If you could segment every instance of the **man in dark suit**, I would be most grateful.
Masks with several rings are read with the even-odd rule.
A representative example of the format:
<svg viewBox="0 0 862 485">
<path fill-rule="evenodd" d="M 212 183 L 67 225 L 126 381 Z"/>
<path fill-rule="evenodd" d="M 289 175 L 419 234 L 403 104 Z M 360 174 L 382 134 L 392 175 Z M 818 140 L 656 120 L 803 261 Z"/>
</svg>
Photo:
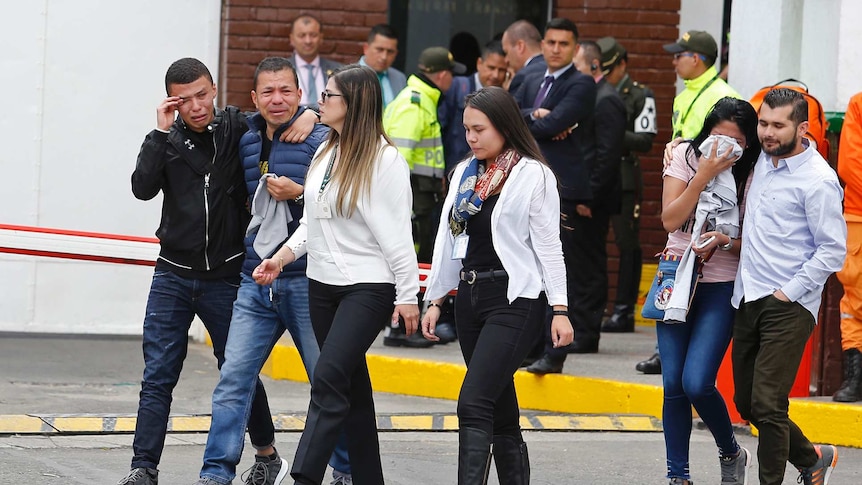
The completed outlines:
<svg viewBox="0 0 862 485">
<path fill-rule="evenodd" d="M 451 86 L 438 103 L 438 118 L 440 122 L 444 150 L 446 173 L 449 174 L 456 164 L 464 158 L 470 150 L 466 140 L 466 135 L 462 120 L 465 107 L 465 99 L 467 95 L 486 87 L 495 86 L 500 87 L 505 80 L 506 72 L 506 64 L 505 55 L 500 41 L 492 40 L 484 46 L 480 57 L 476 62 L 476 72 L 469 76 L 455 76 Z"/>
<path fill-rule="evenodd" d="M 558 178 L 561 200 L 561 237 L 567 272 L 570 319 L 576 329 L 583 326 L 583 303 L 590 295 L 585 293 L 581 268 L 592 264 L 586 260 L 592 256 L 581 235 L 590 223 L 589 218 L 579 214 L 577 206 L 592 204 L 593 196 L 590 180 L 592 172 L 590 162 L 584 155 L 595 151 L 593 137 L 584 127 L 591 126 L 596 98 L 596 85 L 593 79 L 577 71 L 572 62 L 578 47 L 576 26 L 571 20 L 558 18 L 548 22 L 542 44 L 542 50 L 547 66 L 546 71 L 527 73 L 523 83 L 514 94 L 524 116 L 546 159 Z M 597 342 L 578 340 L 580 334 L 576 330 L 575 345 L 591 350 L 597 347 Z M 563 353 L 558 366 L 561 370 L 566 349 L 552 349 Z"/>
<path fill-rule="evenodd" d="M 302 91 L 301 106 L 307 106 L 315 110 L 318 109 L 318 98 L 325 87 L 329 77 L 336 69 L 341 68 L 342 64 L 319 56 L 319 50 L 323 40 L 320 21 L 315 17 L 309 14 L 302 14 L 293 21 L 289 38 L 291 45 L 294 49 L 294 53 L 289 58 L 295 67 L 300 83 L 300 87 Z"/>
<path fill-rule="evenodd" d="M 591 142 L 583 144 L 585 161 L 591 167 L 589 181 L 592 199 L 576 203 L 573 218 L 567 221 L 564 214 L 563 229 L 571 222 L 574 238 L 576 262 L 567 265 L 570 297 L 569 312 L 576 335 L 575 340 L 568 349 L 556 349 L 547 341 L 544 356 L 526 369 L 530 372 L 540 374 L 561 372 L 567 353 L 597 353 L 602 318 L 607 302 L 608 283 L 606 245 L 610 216 L 620 211 L 620 168 L 627 118 L 625 105 L 614 87 L 604 79 L 601 67 L 601 51 L 596 42 L 582 42 L 574 60 L 575 68 L 596 81 L 596 92 L 594 116 L 584 121 L 579 127 Z"/>
<path fill-rule="evenodd" d="M 547 68 L 542 52 L 542 36 L 536 27 L 527 20 L 518 20 L 507 28 L 502 37 L 502 43 L 509 69 L 514 73 L 507 89 L 513 94 L 521 85 L 526 75 L 535 72 L 542 72 Z"/>
<path fill-rule="evenodd" d="M 398 36 L 394 29 L 388 24 L 377 24 L 370 30 L 367 40 L 363 45 L 363 55 L 359 60 L 359 64 L 370 67 L 377 73 L 383 95 L 384 109 L 406 86 L 406 77 L 404 73 L 392 67 L 398 52 Z"/>
</svg>

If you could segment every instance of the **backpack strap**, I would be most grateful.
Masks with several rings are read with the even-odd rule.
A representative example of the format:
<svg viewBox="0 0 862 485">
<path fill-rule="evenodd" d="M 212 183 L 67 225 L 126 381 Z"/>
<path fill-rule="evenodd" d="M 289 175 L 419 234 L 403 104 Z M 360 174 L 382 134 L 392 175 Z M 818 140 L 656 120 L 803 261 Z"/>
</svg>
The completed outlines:
<svg viewBox="0 0 862 485">
<path fill-rule="evenodd" d="M 794 83 L 798 85 L 805 90 L 806 93 L 810 91 L 807 85 L 803 82 L 793 78 L 788 78 L 777 83 L 770 87 L 774 88 L 778 87 L 787 83 Z"/>
</svg>

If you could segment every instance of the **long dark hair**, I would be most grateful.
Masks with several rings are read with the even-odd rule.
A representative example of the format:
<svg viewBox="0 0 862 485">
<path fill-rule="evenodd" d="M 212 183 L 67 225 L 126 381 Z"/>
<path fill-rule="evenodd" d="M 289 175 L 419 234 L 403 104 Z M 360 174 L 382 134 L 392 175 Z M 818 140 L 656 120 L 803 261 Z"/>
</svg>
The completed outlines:
<svg viewBox="0 0 862 485">
<path fill-rule="evenodd" d="M 487 116 L 490 122 L 503 137 L 505 141 L 504 148 L 512 148 L 522 156 L 528 157 L 546 163 L 537 143 L 526 124 L 512 95 L 500 87 L 487 87 L 466 96 L 465 106 L 477 109 Z"/>
<path fill-rule="evenodd" d="M 702 155 L 698 147 L 709 137 L 711 132 L 716 125 L 724 121 L 729 121 L 736 124 L 745 137 L 747 146 L 743 148 L 743 153 L 733 166 L 732 171 L 737 189 L 738 203 L 742 202 L 747 180 L 760 153 L 761 147 L 757 132 L 758 116 L 752 105 L 748 101 L 730 97 L 724 97 L 715 104 L 705 119 L 703 126 L 699 134 L 691 141 L 687 151 L 687 156 L 693 153 L 697 158 Z"/>
<path fill-rule="evenodd" d="M 341 133 L 334 130 L 329 131 L 327 148 L 313 163 L 326 159 L 330 151 L 340 145 L 341 155 L 338 168 L 332 175 L 333 185 L 339 187 L 336 199 L 336 210 L 339 215 L 351 216 L 356 208 L 360 198 L 370 195 L 372 177 L 381 149 L 381 137 L 391 146 L 391 141 L 383 130 L 382 119 L 383 108 L 381 87 L 376 73 L 370 68 L 356 64 L 350 64 L 336 71 L 331 78 L 341 92 L 342 99 L 346 106 L 346 112 Z"/>
</svg>

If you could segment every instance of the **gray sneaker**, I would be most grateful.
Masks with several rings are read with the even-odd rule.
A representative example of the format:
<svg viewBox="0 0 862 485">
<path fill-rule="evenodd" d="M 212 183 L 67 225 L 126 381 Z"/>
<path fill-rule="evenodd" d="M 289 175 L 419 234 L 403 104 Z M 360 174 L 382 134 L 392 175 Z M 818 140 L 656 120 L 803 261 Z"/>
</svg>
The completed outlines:
<svg viewBox="0 0 862 485">
<path fill-rule="evenodd" d="M 287 462 L 280 457 L 270 460 L 265 457 L 255 456 L 255 463 L 241 475 L 244 485 L 278 485 L 286 476 L 288 472 Z"/>
<path fill-rule="evenodd" d="M 748 472 L 751 462 L 751 453 L 745 448 L 740 446 L 739 453 L 734 457 L 721 457 L 720 461 L 722 484 L 741 485 L 748 485 Z"/>
<path fill-rule="evenodd" d="M 196 483 L 195 485 L 224 485 L 219 482 L 218 482 L 213 479 L 206 477 L 201 477 Z"/>
<path fill-rule="evenodd" d="M 333 479 L 330 485 L 353 485 L 352 475 L 346 474 L 341 473 L 333 470 Z"/>
<path fill-rule="evenodd" d="M 694 482 L 682 478 L 676 477 L 670 479 L 669 484 L 670 485 L 694 485 Z"/>
<path fill-rule="evenodd" d="M 828 484 L 830 476 L 838 461 L 838 451 L 836 447 L 831 445 L 815 445 L 815 449 L 818 455 L 818 459 L 816 463 L 810 467 L 805 469 L 800 469 L 800 476 L 798 482 L 807 485 L 824 485 Z"/>
<path fill-rule="evenodd" d="M 158 485 L 158 470 L 149 468 L 139 468 L 141 467 L 131 469 L 128 475 L 119 481 L 116 485 Z"/>
</svg>

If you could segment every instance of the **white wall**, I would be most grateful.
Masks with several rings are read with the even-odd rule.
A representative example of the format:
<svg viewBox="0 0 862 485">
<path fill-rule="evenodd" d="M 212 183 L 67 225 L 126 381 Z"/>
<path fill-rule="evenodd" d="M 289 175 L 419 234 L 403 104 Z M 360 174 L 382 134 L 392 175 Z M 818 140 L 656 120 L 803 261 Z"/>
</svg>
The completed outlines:
<svg viewBox="0 0 862 485">
<path fill-rule="evenodd" d="M 36 2 L 2 2 L 0 10 L 5 26 L 0 31 L 0 92 L 4 93 L 4 116 L 0 117 L 0 223 L 152 237 L 159 221 L 160 199 L 140 202 L 131 195 L 129 180 L 141 142 L 155 122 L 155 108 L 164 94 L 164 72 L 172 61 L 185 56 L 198 57 L 217 75 L 221 4 L 211 0 L 124 2 L 104 0 L 44 0 Z M 0 254 L 0 331 L 139 334 L 152 268 Z"/>
<path fill-rule="evenodd" d="M 679 34 L 677 40 L 684 33 L 691 30 L 705 31 L 711 34 L 716 41 L 720 55 L 724 41 L 722 34 L 723 12 L 723 1 L 717 0 L 681 0 Z M 677 92 L 684 90 L 684 82 L 677 77 Z M 672 57 L 668 53 L 667 66 L 669 70 L 673 70 Z M 716 69 L 721 69 L 719 57 L 716 61 Z"/>
<path fill-rule="evenodd" d="M 862 90 L 862 51 L 858 47 L 862 34 L 862 3 L 857 0 L 758 0 L 758 1 L 734 1 L 731 19 L 732 40 L 730 50 L 730 63 L 729 82 L 745 97 L 749 97 L 761 88 L 788 78 L 794 78 L 803 81 L 820 101 L 826 111 L 844 111 L 850 96 Z"/>
<path fill-rule="evenodd" d="M 855 94 L 862 91 L 862 50 L 859 45 L 862 41 L 862 2 L 850 0 L 841 1 L 837 22 L 838 37 L 835 81 L 836 85 L 835 96 L 835 105 L 828 109 L 838 111 L 845 111 L 850 98 Z"/>
</svg>

